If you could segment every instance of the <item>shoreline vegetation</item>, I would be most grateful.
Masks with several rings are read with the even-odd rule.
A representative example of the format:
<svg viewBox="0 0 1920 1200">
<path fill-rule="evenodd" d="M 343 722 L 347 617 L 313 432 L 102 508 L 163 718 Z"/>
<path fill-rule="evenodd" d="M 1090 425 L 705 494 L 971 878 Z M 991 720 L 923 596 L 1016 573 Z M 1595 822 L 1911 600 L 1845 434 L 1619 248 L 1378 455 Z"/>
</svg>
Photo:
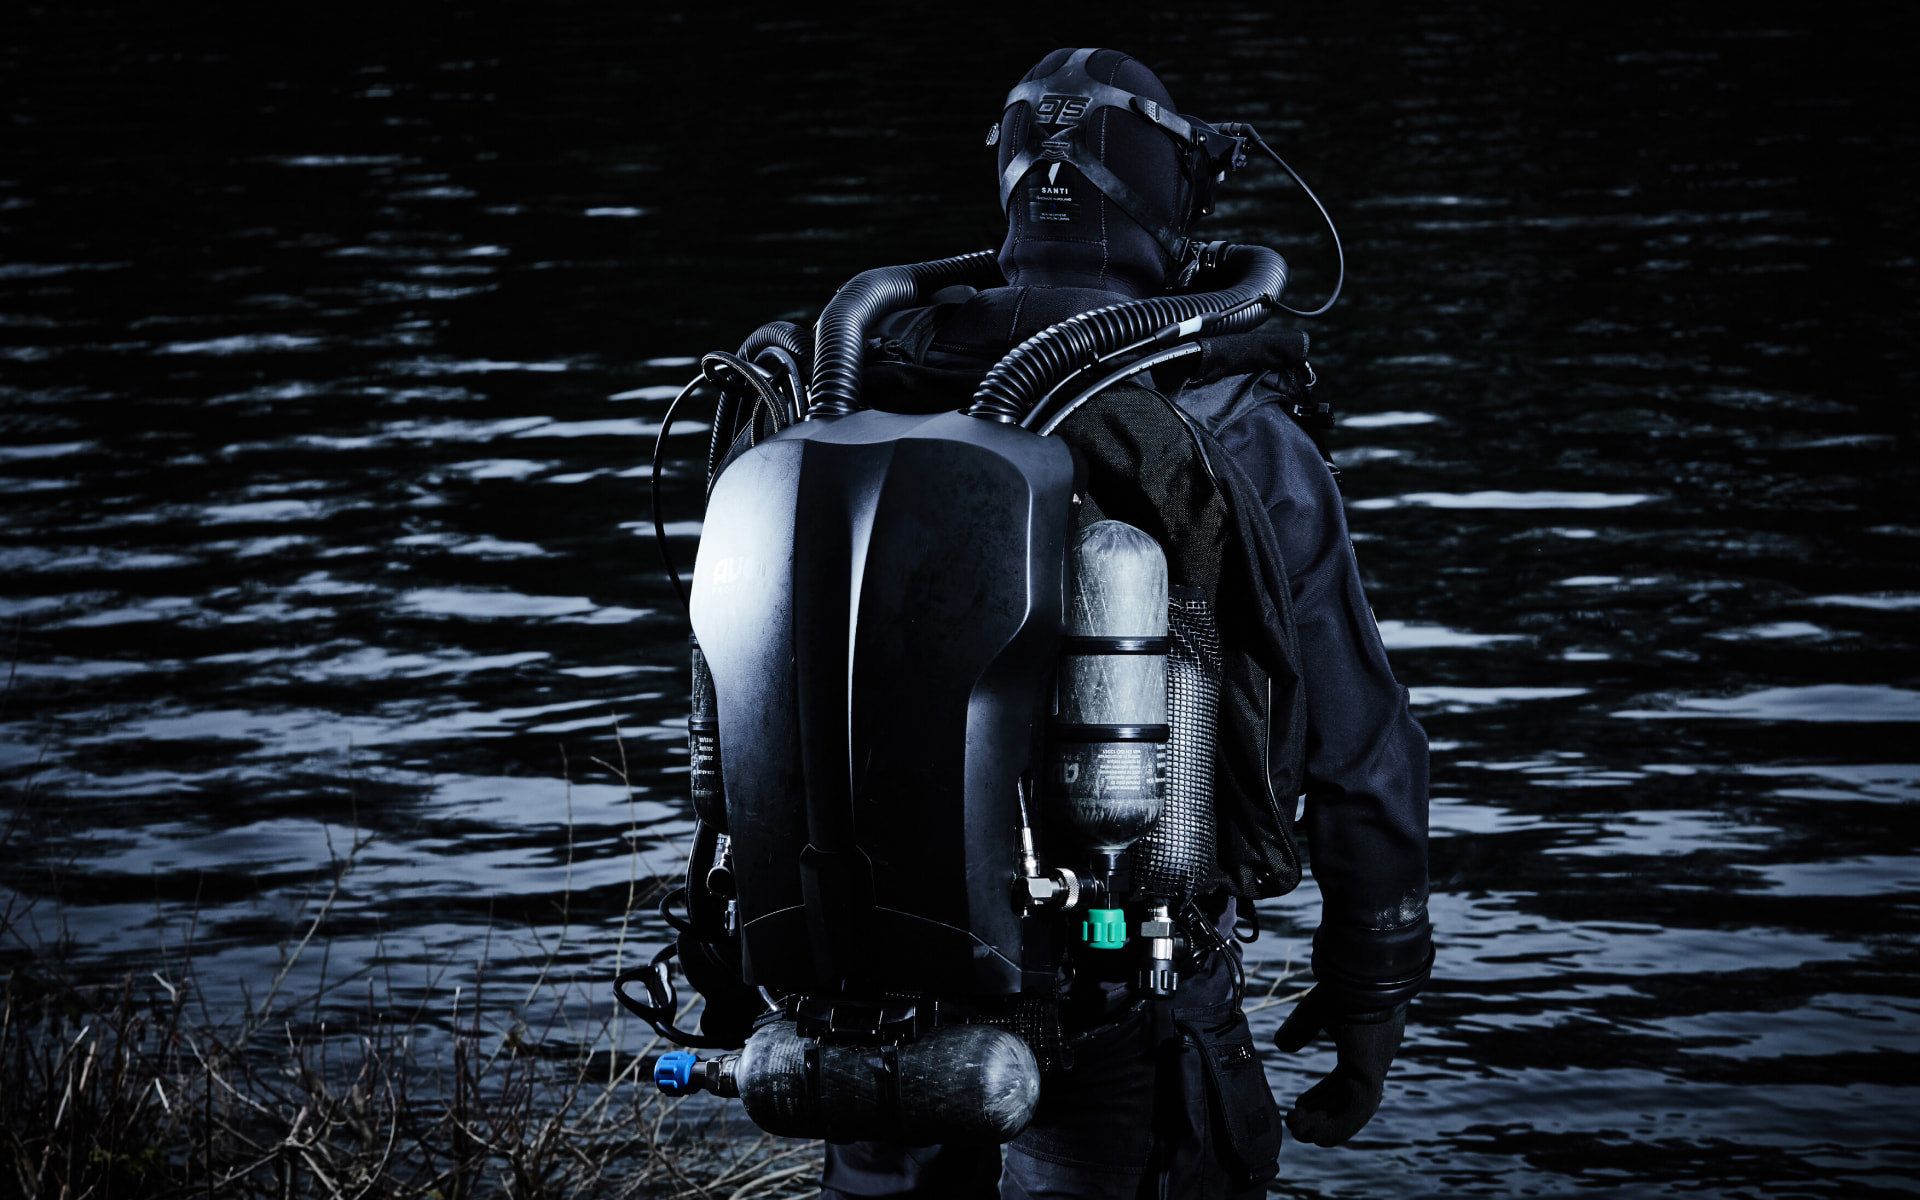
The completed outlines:
<svg viewBox="0 0 1920 1200">
<path fill-rule="evenodd" d="M 483 946 L 466 1003 L 456 988 L 452 1020 L 392 1001 L 394 989 L 369 977 L 365 1007 L 343 1014 L 336 999 L 320 1020 L 315 995 L 283 996 L 292 967 L 325 935 L 326 921 L 358 854 L 372 841 L 356 832 L 351 848 L 331 860 L 318 906 L 289 933 L 278 970 L 260 998 L 223 1014 L 208 1002 L 194 973 L 191 948 L 147 974 L 89 981 L 66 969 L 60 940 L 49 949 L 31 932 L 34 903 L 10 889 L 0 927 L 0 1194 L 78 1200 L 201 1197 L 462 1200 L 467 1197 L 660 1197 L 678 1200 L 772 1200 L 818 1192 L 819 1144 L 764 1136 L 736 1111 L 703 1097 L 669 1098 L 653 1089 L 648 1070 L 663 1046 L 656 1037 L 632 1053 L 621 1052 L 621 1014 L 606 988 L 591 989 L 596 1020 L 584 1029 L 564 1015 L 583 1006 L 582 983 L 552 970 L 561 948 L 554 943 L 524 1003 L 506 1010 L 485 1004 L 487 964 Z M 669 879 L 639 874 L 637 839 L 627 912 L 665 892 Z M 12 840 L 30 800 L 31 779 L 20 787 L 0 847 Z M 626 781 L 624 746 L 617 765 L 593 760 Z M 533 1030 L 525 1014 L 551 1013 Z M 622 919 L 619 953 L 630 953 Z"/>
<path fill-rule="evenodd" d="M 355 828 L 344 854 L 328 839 L 329 863 L 278 949 L 280 962 L 258 998 L 244 986 L 239 1007 L 209 1000 L 196 976 L 191 921 L 176 951 L 157 941 L 150 970 L 103 978 L 69 968 L 70 938 L 41 936 L 33 916 L 40 902 L 8 888 L 0 919 L 0 1194 L 55 1200 L 153 1200 L 194 1197 L 287 1200 L 430 1200 L 660 1197 L 666 1200 L 781 1200 L 818 1194 L 820 1143 L 767 1136 L 733 1106 L 706 1096 L 666 1097 L 651 1086 L 650 1066 L 667 1045 L 654 1036 L 632 1053 L 621 1050 L 624 1013 L 611 998 L 611 976 L 634 952 L 632 919 L 674 887 L 678 876 L 644 873 L 625 747 L 616 722 L 610 759 L 590 759 L 626 787 L 629 805 L 630 879 L 611 960 L 584 980 L 557 969 L 573 918 L 572 767 L 561 754 L 567 787 L 567 882 L 561 894 L 558 938 L 544 946 L 535 979 L 517 1004 L 486 1003 L 493 925 L 481 936 L 471 995 L 454 987 L 451 1016 L 427 1009 L 446 998 L 443 969 L 411 1006 L 381 968 L 365 969 L 366 1001 L 350 1008 L 339 1003 L 345 979 L 290 994 L 290 979 L 304 956 L 329 954 L 327 923 L 360 854 L 376 840 Z M 1265 989 L 1246 996 L 1248 1013 L 1294 1002 L 1307 993 L 1290 956 Z M 17 786 L 0 840 L 2 856 L 35 806 L 32 776 Z M 702 1001 L 692 992 L 676 1022 L 686 1028 Z"/>
</svg>

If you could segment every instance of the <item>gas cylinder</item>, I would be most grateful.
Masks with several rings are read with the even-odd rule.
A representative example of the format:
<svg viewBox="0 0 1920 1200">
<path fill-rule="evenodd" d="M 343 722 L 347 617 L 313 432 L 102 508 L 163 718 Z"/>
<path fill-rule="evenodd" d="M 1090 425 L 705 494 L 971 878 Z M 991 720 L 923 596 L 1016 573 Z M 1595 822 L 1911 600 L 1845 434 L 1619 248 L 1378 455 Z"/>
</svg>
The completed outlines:
<svg viewBox="0 0 1920 1200">
<path fill-rule="evenodd" d="M 1048 733 L 1048 780 L 1053 812 L 1075 842 L 1093 854 L 1096 865 L 1113 863 L 1154 824 L 1164 809 L 1168 786 L 1167 739 L 1168 572 L 1164 553 L 1150 534 L 1122 522 L 1104 519 L 1078 530 L 1069 549 L 1065 633 L 1057 676 L 1057 709 Z"/>
</svg>

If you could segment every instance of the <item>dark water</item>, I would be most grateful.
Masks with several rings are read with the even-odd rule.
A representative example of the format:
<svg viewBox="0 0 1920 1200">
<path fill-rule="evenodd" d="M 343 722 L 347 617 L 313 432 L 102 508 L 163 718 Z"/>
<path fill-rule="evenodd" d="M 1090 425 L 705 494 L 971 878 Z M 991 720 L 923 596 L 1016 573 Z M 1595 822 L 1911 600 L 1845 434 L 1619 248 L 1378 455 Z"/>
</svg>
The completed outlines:
<svg viewBox="0 0 1920 1200">
<path fill-rule="evenodd" d="M 1869 1195 L 1916 1190 L 1920 987 L 1920 530 L 1914 461 L 1915 103 L 1900 67 L 1911 29 L 1810 27 L 1808 12 L 1578 24 L 1493 6 L 1414 16 L 1192 12 L 1094 29 L 879 15 L 865 28 L 542 5 L 511 20 L 438 9 L 365 21 L 335 10 L 291 31 L 163 12 L 26 12 L 0 33 L 13 146 L 0 166 L 0 599 L 16 669 L 0 715 L 10 962 L 30 943 L 100 969 L 175 970 L 186 937 L 216 999 L 259 991 L 357 831 L 371 835 L 295 984 L 376 972 L 396 994 L 448 1013 L 490 939 L 493 1005 L 517 1003 L 550 952 L 552 980 L 590 981 L 610 967 L 631 877 L 673 869 L 684 842 L 684 629 L 643 526 L 651 435 L 691 360 L 769 318 L 811 313 L 854 270 L 992 245 L 996 220 L 984 134 L 1007 84 L 1046 49 L 1095 37 L 1153 61 L 1192 111 L 1254 121 L 1318 182 L 1348 237 L 1351 299 L 1312 329 L 1372 601 L 1435 748 L 1433 854 L 1440 961 L 1381 1115 L 1351 1150 L 1287 1149 L 1281 1191 L 1301 1195 Z M 1221 207 L 1216 235 L 1273 243 L 1298 264 L 1296 303 L 1330 282 L 1311 221 L 1275 175 L 1254 172 Z M 1264 985 L 1305 950 L 1318 908 L 1312 886 L 1271 905 L 1252 958 Z M 664 483 L 683 554 L 698 526 L 692 425 Z M 1330 1063 L 1268 1054 L 1270 1076 L 1288 1098 Z M 610 775 L 617 720 L 635 788 Z M 586 1023 L 607 999 L 576 990 L 570 1012 Z M 322 1008 L 347 1013 L 365 997 L 357 980 Z M 627 956 L 662 936 L 647 912 Z"/>
</svg>

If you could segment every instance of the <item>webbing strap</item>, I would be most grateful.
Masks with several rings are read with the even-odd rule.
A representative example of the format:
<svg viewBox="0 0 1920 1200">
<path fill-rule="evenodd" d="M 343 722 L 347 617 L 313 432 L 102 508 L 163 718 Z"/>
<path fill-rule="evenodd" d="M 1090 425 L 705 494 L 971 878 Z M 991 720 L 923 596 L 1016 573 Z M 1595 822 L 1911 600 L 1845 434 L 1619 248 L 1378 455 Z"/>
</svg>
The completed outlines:
<svg viewBox="0 0 1920 1200">
<path fill-rule="evenodd" d="M 1099 82 L 1086 72 L 1085 65 L 1095 50 L 1083 48 L 1075 52 L 1062 67 L 1049 76 L 1017 85 L 1007 96 L 1002 110 L 1024 100 L 1038 112 L 1047 95 L 1060 95 L 1063 99 L 1084 100 L 1086 104 L 1065 121 L 1052 124 L 1078 123 L 1098 108 L 1117 107 L 1136 113 L 1157 125 L 1181 142 L 1190 145 L 1196 140 L 1192 125 L 1184 118 L 1154 100 Z"/>
<path fill-rule="evenodd" d="M 1077 146 L 1067 161 L 1080 170 L 1090 183 L 1102 192 L 1152 236 L 1177 265 L 1184 257 L 1188 240 L 1171 225 L 1154 217 L 1147 201 L 1121 179 L 1110 171 L 1082 146 Z"/>
<path fill-rule="evenodd" d="M 1007 210 L 1013 191 L 1034 168 L 1044 162 L 1063 162 L 1076 168 L 1088 182 L 1114 203 L 1156 240 L 1174 262 L 1179 263 L 1185 256 L 1188 240 L 1175 227 L 1155 214 L 1152 205 L 1134 189 L 1104 166 L 1079 140 L 1080 130 L 1076 129 L 1042 143 L 1042 152 L 1037 155 L 1026 149 L 1016 153 L 1001 176 L 1001 201 L 1003 212 Z"/>
<path fill-rule="evenodd" d="M 1094 80 L 1085 68 L 1095 50 L 1081 47 L 1054 73 L 1016 86 L 1006 97 L 1005 108 L 1024 102 L 1034 110 L 1037 120 L 1052 100 L 1060 106 L 1044 124 L 1066 127 L 1041 144 L 1037 153 L 1027 145 L 1016 150 L 1000 178 L 1000 203 L 1006 213 L 1014 190 L 1040 162 L 1065 162 L 1075 167 L 1086 180 L 1151 235 L 1176 264 L 1184 258 L 1188 240 L 1176 226 L 1156 215 L 1152 204 L 1110 170 L 1086 147 L 1084 136 L 1090 114 L 1102 108 L 1119 107 L 1148 119 L 1190 149 L 1197 141 L 1194 125 L 1157 102 Z M 1069 114 L 1067 104 L 1077 105 Z"/>
<path fill-rule="evenodd" d="M 1014 154 L 1000 180 L 1000 201 L 1004 214 L 1007 210 L 1012 193 L 1039 159 L 1029 150 L 1022 149 Z"/>
</svg>

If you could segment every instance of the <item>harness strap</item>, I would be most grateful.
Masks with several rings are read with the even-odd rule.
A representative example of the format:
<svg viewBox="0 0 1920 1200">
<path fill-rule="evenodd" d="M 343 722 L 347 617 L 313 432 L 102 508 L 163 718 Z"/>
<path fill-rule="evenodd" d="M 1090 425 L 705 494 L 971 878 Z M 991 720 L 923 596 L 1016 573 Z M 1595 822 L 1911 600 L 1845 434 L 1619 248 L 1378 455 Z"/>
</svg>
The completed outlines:
<svg viewBox="0 0 1920 1200">
<path fill-rule="evenodd" d="M 1189 242 L 1174 226 L 1156 215 L 1151 204 L 1126 182 L 1114 174 L 1089 151 L 1079 137 L 1081 130 L 1077 128 L 1065 131 L 1041 144 L 1039 155 L 1024 149 L 1014 155 L 1000 181 L 1002 212 L 1007 210 L 1013 192 L 1034 168 L 1046 162 L 1059 162 L 1074 166 L 1086 180 L 1145 230 L 1177 264 L 1184 259 Z"/>
<path fill-rule="evenodd" d="M 1187 146 L 1197 141 L 1192 123 L 1153 100 L 1097 81 L 1086 72 L 1085 65 L 1095 50 L 1084 48 L 1075 52 L 1062 67 L 1049 76 L 1018 85 L 1007 96 L 1003 109 L 1024 101 L 1040 113 L 1048 95 L 1059 95 L 1063 101 L 1082 101 L 1071 114 L 1064 111 L 1058 114 L 1063 120 L 1044 122 L 1050 124 L 1076 123 L 1099 108 L 1112 107 L 1124 108 L 1146 118 Z"/>
<path fill-rule="evenodd" d="M 1065 127 L 1040 144 L 1037 154 L 1030 144 L 1015 151 L 1000 179 L 1000 203 L 1006 213 L 1014 191 L 1040 162 L 1065 162 L 1076 168 L 1085 179 L 1153 237 L 1174 263 L 1184 259 L 1189 242 L 1175 224 L 1155 214 L 1153 205 L 1107 168 L 1085 146 L 1084 132 L 1093 113 L 1104 108 L 1120 108 L 1144 118 L 1168 134 L 1188 153 L 1207 148 L 1205 127 L 1199 127 L 1161 103 L 1095 80 L 1085 68 L 1095 49 L 1078 48 L 1061 67 L 1048 76 L 1017 85 L 1008 95 L 1003 108 L 1026 102 L 1034 112 L 1037 125 Z"/>
</svg>

